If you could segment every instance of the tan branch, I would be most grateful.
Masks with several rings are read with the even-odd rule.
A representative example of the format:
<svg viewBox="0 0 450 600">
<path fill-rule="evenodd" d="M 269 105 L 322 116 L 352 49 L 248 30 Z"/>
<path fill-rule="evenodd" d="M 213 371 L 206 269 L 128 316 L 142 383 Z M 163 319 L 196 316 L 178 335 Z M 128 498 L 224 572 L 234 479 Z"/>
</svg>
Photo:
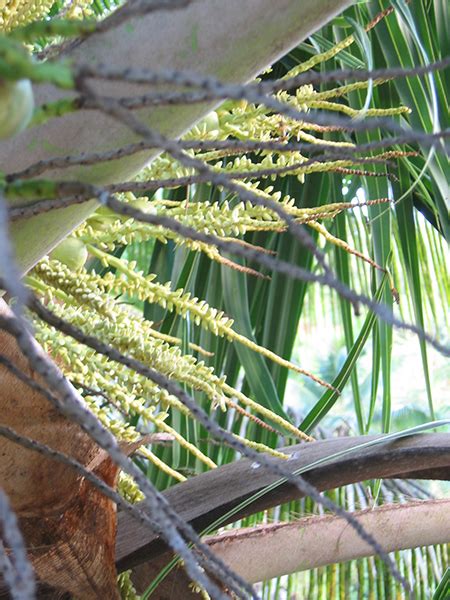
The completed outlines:
<svg viewBox="0 0 450 600">
<path fill-rule="evenodd" d="M 303 518 L 293 523 L 278 523 L 247 529 L 236 529 L 208 539 L 208 543 L 216 554 L 229 566 L 250 583 L 254 583 L 289 574 L 335 563 L 357 559 L 373 555 L 373 549 L 360 539 L 355 532 L 343 519 L 330 515 Z M 386 552 L 450 542 L 450 499 L 444 500 L 420 501 L 401 504 L 386 505 L 376 508 L 359 511 L 354 514 L 367 532 L 371 532 Z"/>
</svg>

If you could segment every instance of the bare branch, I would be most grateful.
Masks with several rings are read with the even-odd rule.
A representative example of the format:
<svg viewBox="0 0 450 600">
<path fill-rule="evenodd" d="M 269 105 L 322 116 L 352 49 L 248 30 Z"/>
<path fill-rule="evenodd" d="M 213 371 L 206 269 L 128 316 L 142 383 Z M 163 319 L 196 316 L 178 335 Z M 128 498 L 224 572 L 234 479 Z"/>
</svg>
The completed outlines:
<svg viewBox="0 0 450 600">
<path fill-rule="evenodd" d="M 244 100 L 266 105 L 267 95 L 283 90 L 289 91 L 305 85 L 316 85 L 332 81 L 366 81 L 370 79 L 383 82 L 396 78 L 404 78 L 423 75 L 447 68 L 450 64 L 450 56 L 436 62 L 411 68 L 389 68 L 372 70 L 360 69 L 343 69 L 325 72 L 306 72 L 292 78 L 242 85 L 230 85 L 212 77 L 206 77 L 194 72 L 182 72 L 173 70 L 155 71 L 132 68 L 121 70 L 105 65 L 78 65 L 75 69 L 75 77 L 121 81 L 144 85 L 157 85 L 166 84 L 203 90 L 203 92 L 192 91 L 172 92 L 168 90 L 161 92 L 154 92 L 144 96 L 116 99 L 126 108 L 134 109 L 146 106 L 153 106 L 169 104 L 188 104 L 227 99 Z M 80 104 L 82 108 L 89 108 L 89 101 Z"/>
<path fill-rule="evenodd" d="M 372 151 L 408 143 L 420 143 L 423 147 L 434 148 L 441 144 L 440 140 L 450 137 L 450 129 L 435 133 L 405 132 L 401 135 L 394 137 L 388 137 L 364 144 L 356 144 L 351 147 L 335 147 L 326 142 L 314 144 L 302 142 L 298 143 L 289 142 L 249 140 L 245 141 L 238 140 L 196 141 L 177 141 L 180 149 L 187 150 L 191 149 L 200 151 L 223 150 L 239 153 L 244 152 L 258 152 L 271 151 L 283 153 L 292 152 L 299 152 L 308 153 L 320 160 L 320 153 L 326 152 L 330 157 L 343 156 L 350 158 L 359 153 Z M 154 148 L 149 142 L 142 141 L 109 151 L 85 153 L 51 158 L 37 162 L 20 171 L 8 174 L 5 178 L 7 182 L 35 177 L 48 170 L 69 168 L 76 165 L 90 165 L 115 160 Z M 148 189 L 177 186 L 176 180 L 150 180 Z M 179 185 L 187 185 L 196 181 L 184 183 L 184 177 Z M 113 187 L 109 186 L 110 192 Z"/>
<path fill-rule="evenodd" d="M 35 596 L 35 582 L 34 573 L 27 556 L 25 545 L 19 529 L 16 517 L 3 490 L 0 490 L 0 569 L 7 584 L 13 600 L 32 600 Z"/>
</svg>

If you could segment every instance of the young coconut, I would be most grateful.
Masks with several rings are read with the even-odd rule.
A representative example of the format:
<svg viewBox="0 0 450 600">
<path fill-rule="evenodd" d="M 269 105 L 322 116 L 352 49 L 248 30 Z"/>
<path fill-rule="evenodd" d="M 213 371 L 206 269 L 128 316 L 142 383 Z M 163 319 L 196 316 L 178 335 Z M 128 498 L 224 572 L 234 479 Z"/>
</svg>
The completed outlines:
<svg viewBox="0 0 450 600">
<path fill-rule="evenodd" d="M 72 237 L 68 237 L 61 242 L 49 255 L 51 259 L 55 259 L 64 264 L 69 268 L 75 271 L 80 270 L 84 265 L 88 257 L 88 252 L 84 243 L 80 240 Z"/>
<path fill-rule="evenodd" d="M 27 79 L 22 79 L 16 81 L 0 80 L 0 139 L 9 138 L 19 133 L 26 128 L 33 114 L 34 103 L 33 92 L 31 82 Z"/>
</svg>

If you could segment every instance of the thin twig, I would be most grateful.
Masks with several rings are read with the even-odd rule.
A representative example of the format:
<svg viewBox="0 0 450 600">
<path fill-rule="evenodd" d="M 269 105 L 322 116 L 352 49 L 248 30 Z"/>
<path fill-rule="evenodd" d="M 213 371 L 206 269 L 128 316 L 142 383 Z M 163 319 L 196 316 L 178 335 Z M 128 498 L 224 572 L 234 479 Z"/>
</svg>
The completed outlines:
<svg viewBox="0 0 450 600">
<path fill-rule="evenodd" d="M 232 152 L 263 152 L 267 151 L 283 153 L 294 152 L 309 153 L 313 156 L 325 152 L 331 157 L 342 156 L 344 152 L 349 158 L 356 154 L 408 143 L 420 143 L 423 147 L 432 148 L 441 144 L 441 140 L 450 137 L 450 128 L 439 132 L 430 134 L 417 132 L 413 134 L 408 132 L 395 137 L 389 137 L 364 144 L 342 147 L 332 146 L 324 141 L 313 144 L 304 142 L 297 143 L 291 142 L 248 140 L 244 141 L 231 139 L 212 141 L 200 140 L 186 141 L 182 140 L 178 141 L 180 149 L 201 151 L 224 150 Z M 55 157 L 39 161 L 22 170 L 6 175 L 6 181 L 10 182 L 19 179 L 28 179 L 34 177 L 48 170 L 69 168 L 78 165 L 90 165 L 115 160 L 147 150 L 155 149 L 153 145 L 145 140 L 112 150 L 59 157 Z M 176 183 L 176 179 L 170 180 L 153 180 L 148 183 L 157 188 L 162 187 L 173 187 Z"/>
<path fill-rule="evenodd" d="M 2 571 L 4 579 L 14 600 L 32 600 L 35 596 L 36 587 L 34 573 L 30 563 L 28 559 L 24 541 L 20 532 L 16 516 L 10 505 L 6 494 L 0 488 L 0 526 L 1 532 L 0 539 L 0 571 Z M 5 549 L 5 542 L 9 551 Z"/>
<path fill-rule="evenodd" d="M 267 88 L 267 83 L 243 85 L 233 84 L 226 84 L 213 77 L 182 71 L 173 71 L 169 70 L 155 71 L 129 68 L 119 69 L 105 65 L 79 65 L 74 75 L 79 89 L 83 88 L 83 83 L 88 79 L 104 79 L 112 81 L 126 81 L 132 83 L 153 84 L 153 85 L 170 83 L 181 86 L 201 88 L 212 94 L 214 98 L 228 98 L 236 100 L 245 100 L 262 105 L 297 121 L 321 125 L 338 127 L 351 131 L 364 131 L 382 128 L 403 134 L 403 128 L 392 119 L 376 117 L 369 119 L 361 120 L 338 116 L 332 114 L 314 111 L 301 111 L 267 94 L 271 93 L 273 89 Z M 438 63 L 440 69 L 450 61 L 450 57 Z M 91 95 L 92 108 L 95 104 L 92 92 L 86 95 L 86 100 Z M 310 72 L 297 77 L 312 76 Z M 371 72 L 376 79 L 377 72 Z"/>
<path fill-rule="evenodd" d="M 361 81 L 400 78 L 420 76 L 447 68 L 450 64 L 450 57 L 446 57 L 430 64 L 411 67 L 398 67 L 369 70 L 365 69 L 338 69 L 330 71 L 320 72 L 309 71 L 292 78 L 272 80 L 241 85 L 225 83 L 210 75 L 206 75 L 191 71 L 182 71 L 166 69 L 154 70 L 139 68 L 117 68 L 113 66 L 102 64 L 78 64 L 74 66 L 74 76 L 83 78 L 102 79 L 113 81 L 126 81 L 130 83 L 147 85 L 170 84 L 201 89 L 212 94 L 217 94 L 212 98 L 225 97 L 230 98 L 239 93 L 263 96 L 283 90 L 296 89 L 305 85 L 314 85 L 345 80 Z"/>
</svg>

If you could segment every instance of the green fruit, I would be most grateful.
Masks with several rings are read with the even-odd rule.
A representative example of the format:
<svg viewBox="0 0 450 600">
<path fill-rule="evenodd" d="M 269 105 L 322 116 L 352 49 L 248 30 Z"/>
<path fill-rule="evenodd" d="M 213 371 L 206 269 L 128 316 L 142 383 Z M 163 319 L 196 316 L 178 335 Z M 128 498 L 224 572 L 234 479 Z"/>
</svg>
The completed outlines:
<svg viewBox="0 0 450 600">
<path fill-rule="evenodd" d="M 0 80 L 0 138 L 8 138 L 21 132 L 29 123 L 33 113 L 34 103 L 32 86 L 28 78 L 16 81 L 10 81 Z"/>
<path fill-rule="evenodd" d="M 55 259 L 64 264 L 69 268 L 75 271 L 80 270 L 84 265 L 88 257 L 88 252 L 83 242 L 75 238 L 70 237 L 65 239 L 51 252 L 50 257 L 51 259 Z"/>
</svg>

